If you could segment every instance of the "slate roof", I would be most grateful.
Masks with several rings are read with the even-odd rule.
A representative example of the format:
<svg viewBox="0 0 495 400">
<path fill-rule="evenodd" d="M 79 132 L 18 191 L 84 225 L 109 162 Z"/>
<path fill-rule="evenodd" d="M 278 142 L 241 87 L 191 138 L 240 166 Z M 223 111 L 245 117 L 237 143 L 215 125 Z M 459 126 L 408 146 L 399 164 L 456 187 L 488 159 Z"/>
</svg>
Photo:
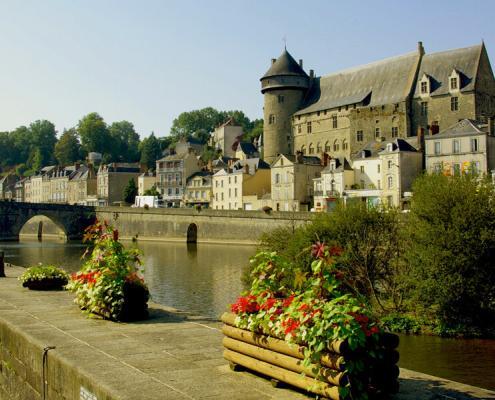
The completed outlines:
<svg viewBox="0 0 495 400">
<path fill-rule="evenodd" d="M 198 171 L 189 176 L 186 181 L 188 183 L 194 178 L 199 176 L 203 178 L 206 183 L 207 183 L 211 182 L 211 178 L 213 175 L 214 174 L 208 171 Z"/>
<path fill-rule="evenodd" d="M 252 143 L 248 142 L 240 142 L 237 151 L 241 150 L 244 154 L 249 155 L 253 154 L 258 152 L 256 148 Z M 240 146 L 240 150 L 239 148 Z"/>
<path fill-rule="evenodd" d="M 435 140 L 441 138 L 447 138 L 461 136 L 467 136 L 485 134 L 489 133 L 484 129 L 487 125 L 481 122 L 469 119 L 463 119 L 452 126 L 441 132 L 441 133 L 429 136 L 425 136 L 425 140 Z"/>
<path fill-rule="evenodd" d="M 460 92 L 474 90 L 475 86 L 475 79 L 482 50 L 483 44 L 474 46 L 429 54 L 423 56 L 418 76 L 418 81 L 415 90 L 414 97 L 420 97 L 420 81 L 424 74 L 429 75 L 431 84 L 430 95 L 435 96 L 449 93 L 449 77 L 454 69 L 461 73 Z"/>
<path fill-rule="evenodd" d="M 400 102 L 405 100 L 411 91 L 411 81 L 415 71 L 419 57 L 419 52 L 412 52 L 406 54 L 355 67 L 317 78 L 309 92 L 305 104 L 301 110 L 295 113 L 295 115 L 319 111 L 359 103 L 364 103 L 369 106 L 375 106 Z"/>
<path fill-rule="evenodd" d="M 298 155 L 301 157 L 303 162 L 301 163 L 308 165 L 321 165 L 321 161 L 319 157 L 315 156 Z M 283 154 L 283 156 L 293 163 L 297 163 L 297 156 L 295 155 Z"/>
<path fill-rule="evenodd" d="M 389 141 L 385 141 L 381 142 L 373 141 L 368 142 L 363 148 L 352 155 L 352 159 L 362 159 L 362 153 L 364 152 L 366 156 L 365 158 L 374 158 L 378 157 L 379 153 L 386 151 L 387 144 L 392 143 L 393 147 L 393 152 L 401 151 L 410 152 L 417 152 L 416 148 L 410 144 L 406 140 L 399 138 Z"/>
<path fill-rule="evenodd" d="M 303 69 L 290 54 L 286 48 L 279 58 L 271 65 L 269 69 L 260 80 L 271 77 L 276 76 L 302 76 L 307 77 L 307 75 Z"/>
<path fill-rule="evenodd" d="M 249 158 L 251 159 L 240 160 L 236 161 L 233 165 L 232 167 L 234 172 L 236 171 L 240 171 L 241 170 L 247 165 L 249 166 L 249 171 L 252 172 L 259 169 L 270 169 L 270 165 L 268 164 L 263 160 L 259 158 Z"/>
</svg>

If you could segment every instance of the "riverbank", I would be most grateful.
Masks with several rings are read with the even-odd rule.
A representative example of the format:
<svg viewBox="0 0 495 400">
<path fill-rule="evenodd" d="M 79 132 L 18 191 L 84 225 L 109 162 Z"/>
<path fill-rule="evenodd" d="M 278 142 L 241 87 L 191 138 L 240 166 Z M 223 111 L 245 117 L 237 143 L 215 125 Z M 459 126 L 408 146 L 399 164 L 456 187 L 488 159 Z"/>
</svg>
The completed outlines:
<svg viewBox="0 0 495 400">
<path fill-rule="evenodd" d="M 23 269 L 14 267 L 6 267 L 7 278 L 0 278 L 0 398 L 41 399 L 44 391 L 49 399 L 80 399 L 82 393 L 89 399 L 282 399 L 303 399 L 308 397 L 303 393 L 291 390 L 273 388 L 269 381 L 246 372 L 237 373 L 230 370 L 222 356 L 221 334 L 219 321 L 198 317 L 156 304 L 150 304 L 151 318 L 145 322 L 125 324 L 86 318 L 72 302 L 72 294 L 65 292 L 33 292 L 22 288 L 17 278 Z M 401 369 L 401 392 L 394 399 L 407 400 L 431 399 L 436 394 L 456 399 L 495 399 L 495 393 L 481 389 Z M 41 384 L 43 373 L 47 383 L 44 388 Z M 47 355 L 43 363 L 43 349 Z"/>
</svg>

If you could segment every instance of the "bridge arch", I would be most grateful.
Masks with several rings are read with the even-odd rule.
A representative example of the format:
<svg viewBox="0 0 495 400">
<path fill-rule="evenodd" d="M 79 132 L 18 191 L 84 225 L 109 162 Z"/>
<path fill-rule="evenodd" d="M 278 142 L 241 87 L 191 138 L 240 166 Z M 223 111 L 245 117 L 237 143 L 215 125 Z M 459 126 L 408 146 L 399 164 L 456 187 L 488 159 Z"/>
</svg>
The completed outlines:
<svg viewBox="0 0 495 400">
<path fill-rule="evenodd" d="M 194 223 L 190 223 L 187 229 L 187 243 L 197 243 L 197 233 L 198 229 L 196 224 Z"/>
<path fill-rule="evenodd" d="M 67 232 L 66 228 L 61 221 L 51 218 L 48 216 L 40 213 L 26 220 L 19 230 L 19 236 L 24 238 L 29 237 L 36 238 L 40 241 L 48 236 L 67 239 Z M 23 223 L 19 220 L 19 224 Z"/>
</svg>

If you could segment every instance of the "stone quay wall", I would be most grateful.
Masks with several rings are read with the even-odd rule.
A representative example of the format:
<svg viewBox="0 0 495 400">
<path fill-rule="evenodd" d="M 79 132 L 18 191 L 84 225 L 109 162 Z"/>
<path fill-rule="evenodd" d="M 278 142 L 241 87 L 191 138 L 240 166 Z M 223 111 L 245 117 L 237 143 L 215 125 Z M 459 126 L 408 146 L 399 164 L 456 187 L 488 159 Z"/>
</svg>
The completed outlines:
<svg viewBox="0 0 495 400">
<path fill-rule="evenodd" d="M 102 207 L 96 209 L 96 215 L 98 219 L 107 221 L 119 230 L 120 236 L 124 239 L 180 241 L 187 241 L 188 233 L 193 236 L 196 231 L 197 242 L 250 244 L 257 243 L 262 233 L 281 227 L 296 227 L 311 221 L 315 213 L 303 212 L 274 212 L 266 213 L 262 211 L 216 210 L 205 209 L 198 211 L 194 209 L 153 209 L 118 207 Z"/>
</svg>

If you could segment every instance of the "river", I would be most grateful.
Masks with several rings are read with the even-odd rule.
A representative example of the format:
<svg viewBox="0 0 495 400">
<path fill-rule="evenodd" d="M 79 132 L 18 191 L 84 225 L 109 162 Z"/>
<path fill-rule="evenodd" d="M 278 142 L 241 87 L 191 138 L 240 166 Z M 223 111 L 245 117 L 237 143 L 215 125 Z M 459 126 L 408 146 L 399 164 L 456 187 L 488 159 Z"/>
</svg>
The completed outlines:
<svg viewBox="0 0 495 400">
<path fill-rule="evenodd" d="M 254 246 L 222 245 L 201 244 L 194 246 L 176 243 L 141 242 L 136 245 L 144 255 L 144 276 L 150 287 L 153 301 L 197 314 L 217 319 L 236 298 L 242 290 L 241 277 L 243 269 L 256 250 Z M 400 366 L 406 368 L 495 391 L 495 340 L 459 339 L 445 339 L 434 337 L 401 335 L 400 354 Z M 7 261 L 17 265 L 33 265 L 39 262 L 50 263 L 64 267 L 69 271 L 75 271 L 79 268 L 85 247 L 81 244 L 65 243 L 56 240 L 39 242 L 35 241 L 22 241 L 18 243 L 0 243 L 0 249 L 5 251 Z"/>
</svg>

